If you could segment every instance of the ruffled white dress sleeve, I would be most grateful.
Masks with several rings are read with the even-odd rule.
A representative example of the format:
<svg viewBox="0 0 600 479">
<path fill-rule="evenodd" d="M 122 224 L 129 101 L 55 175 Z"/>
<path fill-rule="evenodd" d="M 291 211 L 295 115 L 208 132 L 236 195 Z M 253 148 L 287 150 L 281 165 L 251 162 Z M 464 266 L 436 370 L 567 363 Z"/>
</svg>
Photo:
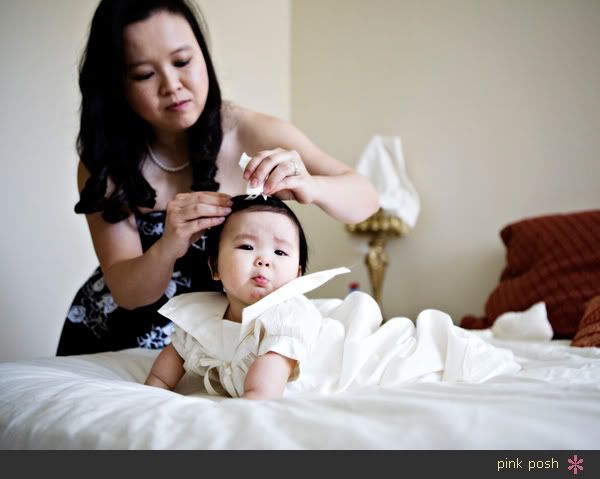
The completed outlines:
<svg viewBox="0 0 600 479">
<path fill-rule="evenodd" d="M 262 313 L 254 320 L 253 333 L 258 344 L 257 356 L 261 356 L 269 352 L 274 352 L 297 361 L 296 366 L 290 377 L 289 381 L 297 380 L 306 361 L 314 345 L 319 332 L 322 317 L 318 309 L 305 296 L 299 295 L 273 306 Z"/>
</svg>

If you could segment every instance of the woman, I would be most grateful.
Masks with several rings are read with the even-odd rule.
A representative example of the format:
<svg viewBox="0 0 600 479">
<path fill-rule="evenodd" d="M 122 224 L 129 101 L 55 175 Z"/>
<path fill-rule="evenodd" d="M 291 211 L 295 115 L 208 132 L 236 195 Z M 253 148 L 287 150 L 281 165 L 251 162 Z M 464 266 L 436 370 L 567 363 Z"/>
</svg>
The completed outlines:
<svg viewBox="0 0 600 479">
<path fill-rule="evenodd" d="M 378 195 L 368 180 L 317 148 L 304 134 L 288 122 L 221 101 L 219 86 L 206 43 L 192 7 L 183 0 L 102 0 L 95 13 L 80 68 L 81 124 L 78 138 L 80 199 L 74 211 L 85 214 L 100 266 L 77 294 L 64 324 L 57 355 L 89 353 L 135 347 L 163 348 L 169 341 L 171 323 L 155 312 L 171 296 L 185 292 L 216 289 L 206 262 L 203 234 L 206 229 L 221 223 L 230 211 L 230 195 L 244 192 L 248 181 L 253 187 L 264 183 L 264 193 L 320 207 L 331 216 L 346 223 L 360 222 L 378 208 Z M 242 175 L 238 163 L 243 151 L 252 157 Z"/>
</svg>

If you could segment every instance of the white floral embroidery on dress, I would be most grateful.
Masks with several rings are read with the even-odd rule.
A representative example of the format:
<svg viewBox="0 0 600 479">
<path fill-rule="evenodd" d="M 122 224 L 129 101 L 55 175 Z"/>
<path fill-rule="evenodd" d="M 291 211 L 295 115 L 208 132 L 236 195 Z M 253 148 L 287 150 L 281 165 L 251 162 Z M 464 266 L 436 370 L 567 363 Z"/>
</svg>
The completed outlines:
<svg viewBox="0 0 600 479">
<path fill-rule="evenodd" d="M 161 349 L 171 343 L 171 334 L 175 326 L 171 323 L 162 327 L 156 326 L 150 331 L 144 335 L 137 338 L 138 346 L 143 348 L 154 349 Z"/>
<path fill-rule="evenodd" d="M 102 310 L 105 315 L 109 314 L 116 310 L 118 306 L 115 302 L 113 297 L 111 293 L 105 293 L 97 304 Z"/>
<path fill-rule="evenodd" d="M 67 316 L 68 320 L 74 323 L 79 323 L 83 322 L 86 316 L 86 308 L 80 305 L 73 305 L 70 309 Z"/>
<path fill-rule="evenodd" d="M 138 230 L 146 236 L 161 236 L 164 231 L 164 222 L 155 222 L 147 221 L 142 218 L 137 218 L 136 222 Z M 162 215 L 162 212 L 154 212 L 154 214 L 150 214 L 150 216 L 157 216 Z"/>
</svg>

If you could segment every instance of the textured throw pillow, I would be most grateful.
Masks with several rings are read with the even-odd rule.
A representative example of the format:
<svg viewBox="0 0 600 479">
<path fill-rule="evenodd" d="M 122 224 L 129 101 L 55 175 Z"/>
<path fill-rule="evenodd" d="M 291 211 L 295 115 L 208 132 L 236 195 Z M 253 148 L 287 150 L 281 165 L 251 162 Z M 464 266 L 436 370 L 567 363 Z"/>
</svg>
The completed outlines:
<svg viewBox="0 0 600 479">
<path fill-rule="evenodd" d="M 585 347 L 589 347 L 593 346 L 600 347 L 600 295 L 594 297 L 588 302 L 581 320 L 576 334 L 571 344 L 572 346 Z"/>
<path fill-rule="evenodd" d="M 555 339 L 573 338 L 581 320 L 586 302 L 600 293 L 600 209 L 575 213 L 543 216 L 525 219 L 504 227 L 499 234 L 507 250 L 507 263 L 501 275 L 499 284 L 488 297 L 485 307 L 485 317 L 465 316 L 461 322 L 461 326 L 470 329 L 489 328 L 500 314 L 511 311 L 523 311 L 540 301 L 545 301 Z"/>
</svg>

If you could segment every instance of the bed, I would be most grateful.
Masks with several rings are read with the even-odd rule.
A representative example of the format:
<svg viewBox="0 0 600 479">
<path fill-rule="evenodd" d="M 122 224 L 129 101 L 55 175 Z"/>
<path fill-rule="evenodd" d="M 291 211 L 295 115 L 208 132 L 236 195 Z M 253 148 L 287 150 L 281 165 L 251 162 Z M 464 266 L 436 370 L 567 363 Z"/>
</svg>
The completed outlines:
<svg viewBox="0 0 600 479">
<path fill-rule="evenodd" d="M 303 393 L 271 401 L 251 401 L 208 395 L 200 379 L 188 373 L 173 392 L 142 385 L 158 352 L 136 349 L 70 357 L 44 358 L 0 363 L 0 449 L 463 449 L 594 450 L 600 445 L 600 248 L 600 209 L 579 214 L 528 219 L 503 228 L 501 235 L 507 249 L 507 264 L 497 288 L 490 293 L 483 318 L 467 316 L 460 323 L 473 331 L 467 332 L 488 344 L 511 351 L 521 370 L 496 376 L 482 383 L 446 382 L 428 376 L 393 387 L 371 387 L 329 395 Z"/>
<path fill-rule="evenodd" d="M 600 348 L 572 348 L 567 341 L 543 341 L 501 340 L 487 337 L 492 344 L 512 350 L 523 369 L 515 374 L 499 376 L 483 384 L 467 384 L 424 381 L 391 388 L 374 388 L 328 396 L 306 394 L 272 401 L 256 402 L 208 395 L 196 377 L 186 375 L 175 392 L 144 386 L 143 382 L 157 353 L 151 350 L 136 349 L 70 357 L 34 359 L 0 364 L 0 448 L 5 449 L 571 449 L 596 449 L 600 443 Z"/>
</svg>

